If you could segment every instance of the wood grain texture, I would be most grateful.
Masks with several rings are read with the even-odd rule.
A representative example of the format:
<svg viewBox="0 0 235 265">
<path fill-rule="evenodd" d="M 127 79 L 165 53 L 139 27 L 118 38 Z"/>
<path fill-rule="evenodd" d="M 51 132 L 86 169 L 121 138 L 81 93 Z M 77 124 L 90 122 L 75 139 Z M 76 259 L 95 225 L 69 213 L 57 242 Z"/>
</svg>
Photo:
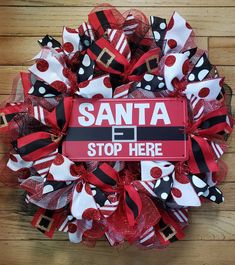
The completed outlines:
<svg viewBox="0 0 235 265">
<path fill-rule="evenodd" d="M 137 251 L 135 247 L 131 247 L 126 244 L 122 247 L 114 248 L 110 248 L 107 242 L 102 241 L 98 242 L 95 248 L 92 248 L 84 246 L 72 245 L 68 242 L 52 241 L 41 241 L 23 240 L 21 241 L 0 241 L 0 247 L 2 252 L 1 255 L 3 261 L 2 265 L 19 265 L 45 264 L 70 265 L 74 264 L 85 265 L 89 264 L 102 265 L 107 265 L 111 263 L 115 265 L 125 264 L 130 265 L 154 264 L 169 265 L 196 265 L 200 264 L 207 265 L 224 265 L 233 264 L 234 260 L 234 255 L 235 241 L 201 241 L 181 242 L 177 242 L 165 250 L 159 251 L 154 250 L 144 251 Z"/>
<path fill-rule="evenodd" d="M 235 38 L 222 38 L 213 37 L 209 38 L 209 56 L 210 60 L 212 60 L 214 64 L 219 65 L 235 65 Z"/>
<path fill-rule="evenodd" d="M 217 1 L 211 0 L 199 0 L 195 1 L 187 0 L 177 0 L 177 2 L 173 0 L 158 0 L 152 1 L 134 0 L 136 1 L 128 0 L 124 1 L 114 0 L 106 1 L 110 4 L 116 6 L 125 6 L 129 7 L 148 6 L 154 7 L 163 6 L 178 6 L 176 7 L 183 6 L 189 7 L 206 6 L 222 6 L 224 7 L 235 6 L 234 1 L 232 0 Z M 86 0 L 79 0 L 81 1 L 73 0 L 65 0 L 67 1 L 61 0 L 1 0 L 0 6 L 30 6 L 28 7 L 35 6 L 86 6 L 93 7 L 101 3 L 100 1 Z"/>
<path fill-rule="evenodd" d="M 184 241 L 173 244 L 166 250 L 160 251 L 153 250 L 147 251 L 140 251 L 134 247 L 129 247 L 126 243 L 123 247 L 111 248 L 104 238 L 93 248 L 69 243 L 65 234 L 57 233 L 52 241 L 31 227 L 30 222 L 34 209 L 27 207 L 24 202 L 24 191 L 17 189 L 7 188 L 0 184 L 0 224 L 1 228 L 0 239 L 0 265 L 52 264 L 107 265 L 111 263 L 115 265 L 137 265 L 141 264 L 152 265 L 156 264 L 163 265 L 223 265 L 234 264 L 235 254 L 235 131 L 228 142 L 228 153 L 224 155 L 223 159 L 229 166 L 228 176 L 220 187 L 225 196 L 225 202 L 221 205 L 206 203 L 202 207 L 190 209 L 190 226 L 186 231 L 186 237 Z M 39 51 L 37 40 L 47 34 L 54 36 L 59 40 L 63 25 L 75 27 L 86 18 L 88 13 L 94 5 L 101 2 L 90 0 L 0 0 L 0 97 L 1 101 L 6 99 L 11 91 L 12 80 L 18 72 L 26 70 L 31 63 L 30 59 Z M 159 15 L 168 19 L 175 9 L 185 17 L 195 30 L 196 40 L 199 47 L 209 51 L 210 61 L 217 66 L 221 75 L 226 77 L 226 81 L 232 88 L 235 95 L 235 21 L 234 17 L 235 9 L 235 0 L 200 0 L 196 1 L 186 0 L 135 0 L 113 0 L 108 3 L 120 6 L 121 11 L 132 8 L 138 7 L 148 15 Z M 0 159 L 7 151 L 7 146 L 0 145 Z M 235 96 L 232 100 L 233 109 L 235 109 Z"/>
<path fill-rule="evenodd" d="M 62 28 L 65 25 L 72 27 L 77 27 L 82 21 L 87 20 L 87 15 L 91 9 L 90 7 L 29 7 L 31 8 L 23 7 L 1 7 L 0 11 L 1 23 L 0 35 L 13 36 L 39 36 L 48 33 L 54 36 L 58 36 L 61 34 Z M 235 25 L 234 17 L 235 7 L 222 7 L 219 9 L 216 7 L 197 7 L 193 8 L 183 7 L 162 7 L 156 8 L 156 12 L 153 12 L 153 7 L 143 7 L 141 9 L 147 16 L 160 14 L 160 16 L 165 17 L 169 19 L 175 9 L 188 20 L 195 31 L 197 36 L 235 36 L 235 33 L 233 29 Z M 121 12 L 126 10 L 125 6 L 118 8 Z M 200 19 L 198 19 L 198 14 L 200 14 Z"/>
</svg>

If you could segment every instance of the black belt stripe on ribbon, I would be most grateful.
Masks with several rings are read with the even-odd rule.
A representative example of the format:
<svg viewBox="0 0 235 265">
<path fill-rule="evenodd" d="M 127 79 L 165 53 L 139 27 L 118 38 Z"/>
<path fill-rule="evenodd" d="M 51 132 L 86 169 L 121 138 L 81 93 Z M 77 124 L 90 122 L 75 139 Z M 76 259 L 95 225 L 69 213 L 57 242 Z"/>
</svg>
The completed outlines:
<svg viewBox="0 0 235 265">
<path fill-rule="evenodd" d="M 222 116 L 218 116 L 210 118 L 206 120 L 200 124 L 200 129 L 206 129 L 216 125 L 220 123 L 222 123 L 226 121 L 226 115 L 220 115 Z"/>
<path fill-rule="evenodd" d="M 62 130 L 63 129 L 66 122 L 65 112 L 64 105 L 64 101 L 61 101 L 56 107 L 55 109 L 56 113 L 56 118 L 58 127 Z"/>
<path fill-rule="evenodd" d="M 124 72 L 124 65 L 121 64 L 114 59 L 113 59 L 110 65 L 108 66 L 111 68 L 115 70 L 120 72 Z M 100 47 L 94 42 L 89 48 L 92 53 L 94 54 L 98 57 L 101 53 L 104 50 Z M 105 65 L 106 65 L 108 61 L 111 57 L 107 52 L 104 52 L 104 53 L 100 59 Z"/>
<path fill-rule="evenodd" d="M 112 186 L 115 186 L 116 185 L 116 181 L 108 175 L 98 167 L 99 168 L 97 168 L 92 172 L 99 180 L 105 184 Z"/>
<path fill-rule="evenodd" d="M 104 12 L 103 11 L 99 11 L 95 13 L 100 23 L 100 24 L 104 30 L 104 31 L 109 28 L 111 27 L 109 22 Z"/>
<path fill-rule="evenodd" d="M 139 75 L 137 76 L 144 74 L 142 73 L 148 72 L 148 70 L 153 70 L 157 68 L 158 66 L 158 62 L 157 64 L 156 58 L 154 58 L 148 61 L 150 69 L 148 69 L 147 64 L 145 63 L 136 68 L 131 74 L 134 75 Z"/>
<path fill-rule="evenodd" d="M 21 155 L 22 156 L 28 155 L 29 154 L 40 149 L 41 148 L 45 147 L 54 142 L 52 140 L 51 138 L 46 138 L 44 139 L 39 139 L 31 142 L 25 145 L 20 148 L 17 147 L 17 141 L 13 141 L 12 144 L 15 149 L 16 149 L 17 153 Z"/>
<path fill-rule="evenodd" d="M 126 198 L 125 199 L 127 205 L 132 212 L 135 220 L 138 217 L 139 211 L 138 207 L 134 201 L 133 199 L 132 201 L 132 199 L 127 191 L 125 191 Z"/>
<path fill-rule="evenodd" d="M 184 132 L 184 127 L 178 126 L 173 127 L 137 127 L 136 130 L 137 130 L 136 141 L 144 141 L 165 140 L 172 141 L 170 140 L 182 141 L 187 139 L 187 135 Z M 70 141 L 112 141 L 112 127 L 84 127 L 78 128 L 74 127 L 70 127 L 67 132 L 67 135 L 65 140 Z M 119 126 L 114 128 L 116 129 L 115 133 L 115 141 L 122 140 L 135 140 L 131 137 L 134 133 L 134 128 L 126 128 Z M 119 135 L 116 133 L 121 133 L 119 132 L 122 131 L 124 135 Z"/>
<path fill-rule="evenodd" d="M 203 153 L 201 149 L 201 147 L 197 141 L 192 138 L 191 140 L 192 144 L 192 148 L 194 157 L 198 167 L 201 173 L 202 172 L 208 172 L 210 171 L 207 165 L 207 163 Z"/>
</svg>

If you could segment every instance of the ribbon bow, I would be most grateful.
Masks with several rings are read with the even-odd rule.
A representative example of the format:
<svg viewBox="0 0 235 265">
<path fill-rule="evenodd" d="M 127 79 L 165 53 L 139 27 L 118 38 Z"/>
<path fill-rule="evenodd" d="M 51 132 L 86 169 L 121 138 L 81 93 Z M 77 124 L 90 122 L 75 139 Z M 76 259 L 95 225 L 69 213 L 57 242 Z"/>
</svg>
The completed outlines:
<svg viewBox="0 0 235 265">
<path fill-rule="evenodd" d="M 56 106 L 52 112 L 48 113 L 43 119 L 48 127 L 48 132 L 44 131 L 40 131 L 31 133 L 25 136 L 21 137 L 16 140 L 12 142 L 12 144 L 17 153 L 26 161 L 34 161 L 39 159 L 51 153 L 56 150 L 63 136 L 66 132 L 69 121 L 70 116 L 72 107 L 72 97 L 67 97 L 62 99 L 57 106 Z"/>
<path fill-rule="evenodd" d="M 170 54 L 166 56 L 164 63 L 164 71 L 165 83 L 167 88 L 170 92 L 177 93 L 181 93 L 186 96 L 189 100 L 192 94 L 193 95 L 201 99 L 208 101 L 215 100 L 219 94 L 223 85 L 223 78 L 218 78 L 204 79 L 208 75 L 203 75 L 203 79 L 202 77 L 201 80 L 190 81 L 190 79 L 187 79 L 187 76 L 189 68 L 189 64 L 188 55 L 185 53 L 178 53 L 174 54 Z M 192 70 L 188 76 L 190 76 L 194 70 Z M 202 59 L 206 56 L 204 55 L 200 58 Z M 198 65 L 196 63 L 195 67 Z M 207 73 L 209 73 L 209 69 Z"/>
<path fill-rule="evenodd" d="M 110 216 L 117 208 L 120 202 L 124 202 L 127 218 L 130 225 L 133 226 L 136 219 L 140 216 L 142 205 L 141 200 L 137 191 L 131 183 L 124 183 L 120 178 L 118 172 L 106 163 L 102 164 L 93 171 L 89 173 L 79 171 L 79 168 L 71 161 L 67 158 L 59 154 L 58 154 L 51 166 L 45 181 L 44 184 L 43 193 L 46 194 L 65 187 L 75 181 L 76 184 L 73 190 L 73 193 L 71 201 L 71 213 L 76 219 L 80 219 L 88 217 L 91 218 L 100 218 L 100 213 L 106 218 Z M 65 185 L 58 185 L 59 182 Z"/>
<path fill-rule="evenodd" d="M 218 171 L 218 164 L 215 158 L 212 146 L 214 140 L 218 139 L 222 140 L 223 136 L 221 134 L 231 133 L 232 129 L 229 118 L 227 109 L 224 106 L 207 114 L 192 124 L 188 131 L 189 137 L 188 143 L 189 153 L 189 158 L 188 163 L 190 171 L 195 174 L 199 173 L 214 172 Z"/>
<path fill-rule="evenodd" d="M 217 187 L 209 185 L 206 177 L 204 180 L 195 175 L 189 173 L 187 169 L 182 163 L 178 163 L 175 165 L 167 161 L 141 161 L 141 181 L 135 181 L 134 185 L 135 185 L 138 190 L 146 193 L 150 196 L 157 198 L 163 202 L 170 206 L 175 203 L 180 206 L 200 206 L 201 204 L 199 197 L 203 196 L 209 199 L 214 202 L 219 203 L 223 202 L 223 196 L 221 191 Z M 171 202 L 171 196 L 174 199 Z"/>
<path fill-rule="evenodd" d="M 97 187 L 105 193 L 116 193 L 119 199 L 119 203 L 124 206 L 126 212 L 127 220 L 131 226 L 135 225 L 135 221 L 140 215 L 142 207 L 142 203 L 138 192 L 133 185 L 131 181 L 125 182 L 121 177 L 116 170 L 115 170 L 110 166 L 105 163 L 88 175 L 88 181 Z M 111 205 L 112 207 L 112 202 Z"/>
<path fill-rule="evenodd" d="M 112 45 L 109 41 L 102 37 L 96 41 L 91 45 L 87 51 L 88 55 L 96 62 L 100 69 L 106 72 L 113 74 L 122 75 L 124 79 L 127 78 L 131 81 L 136 81 L 140 79 L 141 75 L 147 72 L 156 72 L 158 65 L 160 54 L 160 50 L 158 47 L 147 52 L 142 55 L 137 61 L 133 61 L 129 62 L 127 58 L 122 54 L 114 47 Z"/>
</svg>

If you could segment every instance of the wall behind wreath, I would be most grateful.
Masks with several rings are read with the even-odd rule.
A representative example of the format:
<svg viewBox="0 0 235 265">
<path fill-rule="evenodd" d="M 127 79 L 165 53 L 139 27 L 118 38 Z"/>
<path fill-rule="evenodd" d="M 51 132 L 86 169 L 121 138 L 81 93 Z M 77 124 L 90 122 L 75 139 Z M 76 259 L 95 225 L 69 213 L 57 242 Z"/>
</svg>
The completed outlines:
<svg viewBox="0 0 235 265">
<path fill-rule="evenodd" d="M 235 129 L 228 143 L 232 146 L 224 157 L 229 167 L 229 173 L 224 183 L 221 187 L 225 196 L 225 203 L 219 206 L 210 204 L 191 211 L 191 225 L 187 232 L 186 240 L 171 245 L 166 251 L 140 251 L 133 247 L 126 246 L 119 248 L 110 248 L 107 242 L 101 240 L 94 249 L 79 245 L 71 245 L 63 234 L 57 234 L 53 240 L 49 240 L 30 226 L 31 217 L 25 213 L 26 209 L 23 203 L 22 191 L 4 188 L 0 184 L 0 264 L 22 265 L 31 264 L 55 264 L 104 265 L 112 263 L 114 265 L 131 264 L 186 265 L 190 264 L 221 265 L 233 264 L 235 256 Z M 16 73 L 27 68 L 30 63 L 28 60 L 34 56 L 39 49 L 37 39 L 48 33 L 55 37 L 60 36 L 63 24 L 74 28 L 83 21 L 91 8 L 101 1 L 79 0 L 0 0 L 0 97 L 1 101 L 5 99 L 11 90 L 12 79 Z M 221 75 L 225 75 L 227 84 L 233 88 L 233 95 L 235 91 L 235 0 L 199 0 L 195 1 L 183 0 L 151 0 L 147 1 L 139 0 L 133 1 L 127 0 L 108 1 L 123 11 L 130 8 L 137 8 L 143 11 L 147 16 L 154 15 L 169 18 L 175 9 L 191 24 L 196 33 L 198 46 L 209 51 L 210 62 L 217 65 Z M 0 157 L 7 151 L 6 146 L 0 146 Z M 235 96 L 232 100 L 233 109 L 235 109 Z"/>
</svg>

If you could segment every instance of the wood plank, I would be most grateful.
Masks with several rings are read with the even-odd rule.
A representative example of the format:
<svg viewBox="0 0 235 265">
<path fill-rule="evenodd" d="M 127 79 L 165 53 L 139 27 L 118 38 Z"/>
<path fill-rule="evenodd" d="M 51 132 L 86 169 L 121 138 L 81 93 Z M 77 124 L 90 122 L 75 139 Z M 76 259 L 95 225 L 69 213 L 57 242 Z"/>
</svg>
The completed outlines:
<svg viewBox="0 0 235 265">
<path fill-rule="evenodd" d="M 88 247 L 80 245 L 72 244 L 68 242 L 48 241 L 0 241 L 1 255 L 1 265 L 9 265 L 7 264 L 15 265 L 22 264 L 26 265 L 39 264 L 54 264 L 61 265 L 78 263 L 79 259 L 79 265 L 109 265 L 111 260 L 113 265 L 124 264 L 133 264 L 138 265 L 145 264 L 152 265 L 161 262 L 158 264 L 166 264 L 183 265 L 187 264 L 196 265 L 200 264 L 209 265 L 216 265 L 214 264 L 224 265 L 233 264 L 235 258 L 235 254 L 234 250 L 235 246 L 235 241 L 228 242 L 216 241 L 204 241 L 178 242 L 171 244 L 171 246 L 164 251 L 148 250 L 150 251 L 141 251 L 133 246 L 124 245 L 123 247 L 110 248 L 107 242 L 98 242 L 95 248 Z"/>
<path fill-rule="evenodd" d="M 0 65 L 15 65 L 19 66 L 24 65 L 29 65 L 33 64 L 33 61 L 29 61 L 40 51 L 40 47 L 37 41 L 41 37 L 0 37 Z M 8 52 L 6 52 L 6 47 L 11 47 L 11 50 Z"/>
<path fill-rule="evenodd" d="M 196 1 L 186 0 L 178 0 L 177 2 L 172 0 L 157 0 L 153 1 L 153 0 L 149 1 L 137 0 L 133 2 L 132 0 L 127 0 L 123 2 L 116 0 L 112 0 L 108 2 L 115 6 L 129 6 L 127 7 L 148 6 L 154 7 L 163 6 L 185 6 L 189 7 L 196 6 L 215 6 L 215 3 L 213 0 L 200 0 Z M 89 6 L 93 7 L 101 3 L 99 1 L 87 0 L 80 0 L 79 2 L 76 0 L 67 0 L 66 2 L 63 0 L 44 0 L 46 1 L 38 0 L 1 0 L 0 6 Z M 234 0 L 226 0 L 224 1 L 219 1 L 216 6 L 234 6 Z"/>
<path fill-rule="evenodd" d="M 0 91 L 1 95 L 2 95 L 7 95 L 11 94 L 13 79 L 22 71 L 27 71 L 28 66 L 0 66 Z M 0 100 L 1 98 L 1 96 L 0 95 Z"/>
<path fill-rule="evenodd" d="M 69 243 L 66 234 L 56 233 L 54 240 L 49 240 L 36 230 L 32 228 L 30 224 L 32 209 L 25 206 L 23 202 L 22 190 L 11 189 L 0 186 L 0 223 L 1 227 L 0 240 L 1 253 L 0 258 L 0 265 L 37 264 L 46 263 L 60 265 L 64 264 L 95 265 L 109 265 L 111 259 L 114 265 L 127 264 L 166 265 L 183 265 L 187 264 L 194 265 L 202 264 L 207 265 L 222 265 L 233 264 L 235 259 L 235 163 L 234 159 L 235 149 L 235 131 L 228 142 L 231 147 L 224 158 L 229 168 L 229 174 L 224 184 L 220 186 L 225 196 L 225 202 L 220 205 L 209 203 L 191 210 L 190 217 L 191 226 L 186 230 L 186 239 L 181 242 L 174 243 L 165 251 L 140 251 L 135 247 L 129 247 L 126 243 L 123 247 L 111 248 L 107 242 L 102 239 L 95 248 Z M 46 34 L 60 36 L 63 24 L 74 27 L 85 19 L 90 10 L 100 1 L 86 0 L 0 0 L 0 19 L 1 23 L 0 34 L 0 101 L 9 95 L 13 76 L 19 71 L 25 69 L 32 63 L 27 61 L 35 55 L 39 50 L 36 40 Z M 147 15 L 159 15 L 165 17 L 169 20 L 172 12 L 176 10 L 184 16 L 196 31 L 196 35 L 201 36 L 202 45 L 205 50 L 210 43 L 210 59 L 213 64 L 217 65 L 221 75 L 225 75 L 227 83 L 235 89 L 235 65 L 234 61 L 235 43 L 234 19 L 235 7 L 234 0 L 215 1 L 211 0 L 200 0 L 196 1 L 186 0 L 150 0 L 122 1 L 112 0 L 108 3 L 121 6 L 120 10 L 123 11 L 132 6 L 141 10 L 145 11 Z M 0 144 L 0 153 L 7 151 Z M 235 108 L 235 97 L 233 97 L 233 104 Z"/>
<path fill-rule="evenodd" d="M 40 46 L 37 42 L 37 40 L 41 38 L 39 36 L 37 37 L 0 37 L 0 65 L 13 65 L 17 66 L 26 65 L 30 65 L 34 62 L 30 61 L 40 50 Z M 199 47 L 203 49 L 207 49 L 207 38 L 205 37 L 196 37 L 196 42 L 198 46 Z M 11 51 L 10 52 L 6 52 L 5 48 L 7 47 L 11 47 Z M 61 41 L 61 38 L 57 37 L 58 41 Z"/>
<path fill-rule="evenodd" d="M 22 214 L 25 212 L 26 214 L 32 212 L 32 209 L 28 209 L 28 207 L 24 200 L 25 196 L 25 192 L 21 189 L 4 186 L 4 185 L 0 183 L 0 202 L 1 200 L 0 209 L 0 213 L 3 212 L 8 212 Z M 232 183 L 224 183 L 220 185 L 219 186 L 223 193 L 225 197 L 225 199 L 224 203 L 220 204 L 210 203 L 205 203 L 200 207 L 193 207 L 189 210 L 196 213 L 196 211 L 203 212 L 201 211 L 209 212 L 214 211 L 212 212 L 223 211 L 235 211 L 235 203 L 234 205 L 235 197 L 235 184 L 234 182 Z"/>
<path fill-rule="evenodd" d="M 233 92 L 234 95 L 235 93 L 235 66 L 217 66 L 220 76 L 224 76 L 225 78 L 225 82 L 232 88 Z"/>
<path fill-rule="evenodd" d="M 2 7 L 0 10 L 1 24 L 0 35 L 25 36 L 36 36 L 48 33 L 55 36 L 61 34 L 62 26 L 66 25 L 71 27 L 75 27 L 85 20 L 87 20 L 87 15 L 91 9 L 90 7 L 29 7 L 31 8 L 23 7 L 17 7 L 17 10 L 13 7 Z M 184 16 L 191 25 L 195 31 L 197 36 L 235 36 L 234 28 L 235 24 L 233 17 L 235 11 L 235 7 L 221 7 L 220 9 L 212 7 L 198 7 L 192 8 L 184 7 L 180 7 L 176 10 L 183 16 Z M 150 7 L 143 7 L 141 10 L 145 13 L 147 17 L 151 15 L 159 15 L 169 19 L 175 8 L 167 7 L 159 7 L 156 12 Z M 122 7 L 118 9 L 122 12 L 127 9 Z"/>
<path fill-rule="evenodd" d="M 209 57 L 211 62 L 216 65 L 235 65 L 235 38 L 224 38 L 210 37 L 209 40 Z"/>
</svg>

